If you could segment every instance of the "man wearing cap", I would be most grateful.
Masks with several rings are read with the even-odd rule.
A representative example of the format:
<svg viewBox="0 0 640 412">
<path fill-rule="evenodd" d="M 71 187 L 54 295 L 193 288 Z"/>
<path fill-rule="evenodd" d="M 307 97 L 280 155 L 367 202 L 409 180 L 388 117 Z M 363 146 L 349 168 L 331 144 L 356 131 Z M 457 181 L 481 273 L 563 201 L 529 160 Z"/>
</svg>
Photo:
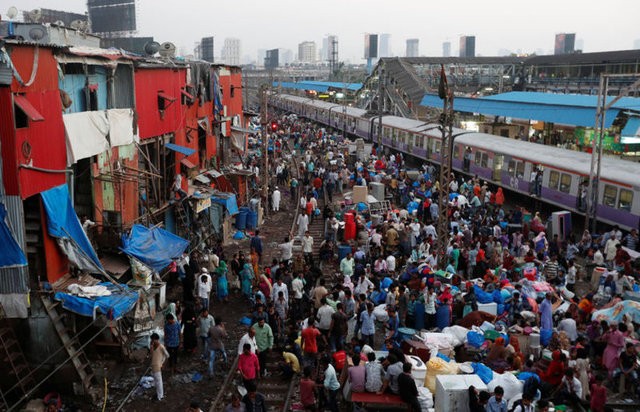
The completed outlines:
<svg viewBox="0 0 640 412">
<path fill-rule="evenodd" d="M 202 304 L 203 309 L 209 309 L 209 299 L 212 288 L 211 276 L 208 274 L 208 270 L 204 267 L 201 269 L 201 273 L 198 278 L 197 289 L 197 294 Z"/>
<path fill-rule="evenodd" d="M 275 188 L 272 194 L 272 203 L 273 211 L 278 213 L 280 204 L 281 198 L 281 194 L 277 185 Z"/>
</svg>

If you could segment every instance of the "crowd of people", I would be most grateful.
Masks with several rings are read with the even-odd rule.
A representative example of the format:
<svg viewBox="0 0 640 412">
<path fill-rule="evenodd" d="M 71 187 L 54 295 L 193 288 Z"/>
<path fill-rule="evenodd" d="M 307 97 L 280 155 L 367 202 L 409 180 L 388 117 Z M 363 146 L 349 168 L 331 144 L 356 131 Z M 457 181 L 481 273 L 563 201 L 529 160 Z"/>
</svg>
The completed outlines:
<svg viewBox="0 0 640 412">
<path fill-rule="evenodd" d="M 418 399 L 420 391 L 402 347 L 407 330 L 451 336 L 452 326 L 466 329 L 451 355 L 439 357 L 455 364 L 471 359 L 494 374 L 514 373 L 522 380 L 519 393 L 507 400 L 500 384 L 491 392 L 469 388 L 469 408 L 473 411 L 506 411 L 508 403 L 517 411 L 547 410 L 553 404 L 570 404 L 574 407 L 603 412 L 609 392 L 621 390 L 637 394 L 636 319 L 632 310 L 618 321 L 594 317 L 594 311 L 619 305 L 625 292 L 638 292 L 632 255 L 639 245 L 637 230 L 624 235 L 618 227 L 593 235 L 586 230 L 580 240 L 568 233 L 550 233 L 540 213 L 508 204 L 502 187 L 494 188 L 478 176 L 450 175 L 446 211 L 440 211 L 438 168 L 428 163 L 411 172 L 401 154 L 373 150 L 370 156 L 357 157 L 349 153 L 341 137 L 289 115 L 280 119 L 281 133 L 273 136 L 274 148 L 289 147 L 299 161 L 298 179 L 291 176 L 285 156 L 275 163 L 272 195 L 268 200 L 273 211 L 280 210 L 281 189 L 288 188 L 291 206 L 300 208 L 296 231 L 282 235 L 279 259 L 263 262 L 263 240 L 257 230 L 251 239 L 247 257 L 241 251 L 225 263 L 222 250 L 210 250 L 180 262 L 177 268 L 184 286 L 184 302 L 198 302 L 183 309 L 180 317 L 184 330 L 184 346 L 197 351 L 198 337 L 212 377 L 217 359 L 226 359 L 224 322 L 208 313 L 214 275 L 217 302 L 226 301 L 229 287 L 240 289 L 248 305 L 247 329 L 238 346 L 238 373 L 248 395 L 233 398 L 228 411 L 265 410 L 265 396 L 258 391 L 261 376 L 277 373 L 287 380 L 300 375 L 300 403 L 305 410 L 339 410 L 339 398 L 350 401 L 349 392 L 395 393 L 415 411 L 424 408 Z M 370 204 L 351 202 L 352 186 L 366 186 L 371 182 L 382 183 L 391 207 L 370 212 Z M 169 312 L 165 329 L 165 346 L 171 363 L 176 349 L 172 327 L 178 315 Z M 436 226 L 445 218 L 451 235 L 445 250 L 439 250 Z M 308 228 L 314 218 L 325 221 L 324 239 L 312 239 Z M 272 350 L 283 355 L 277 371 L 266 371 L 267 357 Z M 320 240 L 320 255 L 313 255 L 313 243 Z M 187 345 L 187 325 L 193 329 L 191 342 Z M 294 250 L 296 238 L 302 249 Z M 325 195 L 329 202 L 320 208 Z"/>
</svg>

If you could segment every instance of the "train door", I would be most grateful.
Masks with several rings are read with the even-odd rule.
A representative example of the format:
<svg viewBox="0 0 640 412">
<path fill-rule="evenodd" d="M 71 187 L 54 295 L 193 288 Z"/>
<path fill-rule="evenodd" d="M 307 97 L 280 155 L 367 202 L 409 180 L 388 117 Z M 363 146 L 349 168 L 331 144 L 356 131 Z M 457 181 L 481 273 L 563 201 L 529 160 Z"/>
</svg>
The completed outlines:
<svg viewBox="0 0 640 412">
<path fill-rule="evenodd" d="M 432 155 L 433 139 L 430 137 L 426 137 L 426 157 L 427 159 L 431 159 Z"/>
<path fill-rule="evenodd" d="M 503 170 L 504 162 L 504 155 L 502 154 L 494 154 L 493 161 L 493 170 L 492 179 L 497 182 L 501 182 L 502 170 Z"/>
</svg>

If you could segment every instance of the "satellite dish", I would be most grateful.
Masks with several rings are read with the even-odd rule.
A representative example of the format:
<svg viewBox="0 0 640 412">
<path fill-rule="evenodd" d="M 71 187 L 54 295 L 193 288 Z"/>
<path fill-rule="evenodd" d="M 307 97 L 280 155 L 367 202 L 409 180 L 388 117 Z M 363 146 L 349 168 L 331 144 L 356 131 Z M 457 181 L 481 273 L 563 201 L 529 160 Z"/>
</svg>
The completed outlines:
<svg viewBox="0 0 640 412">
<path fill-rule="evenodd" d="M 74 29 L 80 31 L 82 31 L 86 30 L 87 26 L 87 22 L 83 20 L 74 20 L 70 23 L 70 27 Z"/>
<path fill-rule="evenodd" d="M 168 58 L 175 57 L 176 51 L 176 47 L 173 43 L 169 42 L 165 42 L 161 44 L 159 52 L 162 57 Z"/>
<path fill-rule="evenodd" d="M 10 20 L 14 18 L 18 15 L 18 10 L 15 6 L 11 6 L 8 10 L 6 15 Z"/>
<path fill-rule="evenodd" d="M 41 40 L 45 37 L 46 33 L 44 27 L 38 26 L 30 29 L 28 33 L 29 37 L 30 40 L 37 41 Z"/>
<path fill-rule="evenodd" d="M 152 56 L 159 52 L 161 48 L 161 47 L 160 43 L 153 41 L 151 42 L 147 42 L 144 46 L 144 51 L 146 55 Z"/>
<path fill-rule="evenodd" d="M 33 23 L 39 23 L 42 18 L 42 13 L 41 9 L 34 9 L 27 13 L 29 20 Z"/>
</svg>

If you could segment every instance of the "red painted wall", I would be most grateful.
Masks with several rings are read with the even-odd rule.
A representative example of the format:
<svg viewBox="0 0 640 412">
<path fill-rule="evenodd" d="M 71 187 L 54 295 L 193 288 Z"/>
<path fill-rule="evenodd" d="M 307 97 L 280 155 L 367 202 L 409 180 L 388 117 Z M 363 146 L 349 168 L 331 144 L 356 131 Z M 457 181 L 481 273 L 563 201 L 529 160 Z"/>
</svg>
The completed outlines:
<svg viewBox="0 0 640 412">
<path fill-rule="evenodd" d="M 244 125 L 243 118 L 243 103 L 242 74 L 240 68 L 230 67 L 222 67 L 220 70 L 220 84 L 223 92 L 222 101 L 223 106 L 227 106 L 227 117 L 232 117 L 236 115 L 240 115 L 240 125 Z M 226 121 L 226 132 L 225 136 L 231 136 L 231 121 Z M 234 89 L 233 98 L 231 92 L 232 86 Z"/>
<path fill-rule="evenodd" d="M 66 179 L 65 173 L 47 173 L 24 169 L 18 169 L 18 165 L 31 163 L 34 167 L 63 171 L 66 166 L 66 143 L 57 76 L 57 65 L 51 49 L 40 47 L 38 51 L 38 66 L 34 82 L 28 87 L 23 87 L 14 79 L 11 89 L 14 93 L 24 94 L 26 98 L 40 113 L 44 117 L 44 121 L 36 122 L 29 121 L 27 128 L 15 129 L 13 101 L 8 88 L 0 88 L 0 106 L 1 110 L 0 135 L 2 142 L 3 168 L 6 191 L 10 195 L 20 195 L 23 199 L 64 183 Z M 10 52 L 12 61 L 24 81 L 30 80 L 33 67 L 35 47 L 27 45 L 12 46 Z"/>
<path fill-rule="evenodd" d="M 172 133 L 185 126 L 185 115 L 181 101 L 181 90 L 186 84 L 186 69 L 182 68 L 173 69 L 165 68 L 135 68 L 135 89 L 136 109 L 138 117 L 139 134 L 141 139 L 153 137 L 168 133 Z M 158 109 L 158 91 L 162 91 L 176 100 L 169 105 L 162 118 Z"/>
<path fill-rule="evenodd" d="M 40 207 L 42 227 L 42 238 L 44 250 L 44 258 L 46 270 L 46 277 L 49 282 L 53 283 L 69 272 L 69 262 L 67 257 L 63 254 L 56 241 L 56 239 L 50 236 L 47 231 L 46 224 L 47 218 L 41 198 L 40 201 Z"/>
</svg>

